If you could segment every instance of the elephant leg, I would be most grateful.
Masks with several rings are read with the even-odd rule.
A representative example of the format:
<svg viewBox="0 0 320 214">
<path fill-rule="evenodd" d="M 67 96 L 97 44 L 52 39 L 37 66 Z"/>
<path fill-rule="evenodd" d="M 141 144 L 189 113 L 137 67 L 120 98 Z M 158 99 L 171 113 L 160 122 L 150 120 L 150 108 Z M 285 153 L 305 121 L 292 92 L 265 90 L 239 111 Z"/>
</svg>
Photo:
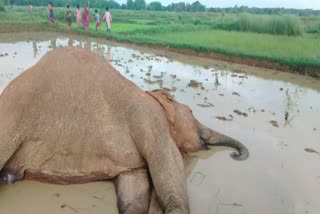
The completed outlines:
<svg viewBox="0 0 320 214">
<path fill-rule="evenodd" d="M 133 126 L 131 132 L 133 139 L 142 155 L 148 164 L 148 167 L 154 188 L 157 194 L 162 208 L 164 209 L 165 213 L 174 213 L 185 214 L 189 213 L 189 203 L 187 195 L 187 190 L 185 178 L 185 174 L 183 162 L 181 154 L 170 134 L 169 125 L 163 118 L 159 118 L 161 115 L 154 113 L 146 113 L 144 108 L 143 116 L 135 114 L 135 117 L 140 117 L 142 118 L 148 115 L 149 119 L 139 126 Z M 161 112 L 162 108 L 158 111 Z"/>
<path fill-rule="evenodd" d="M 21 136 L 17 128 L 10 124 L 10 121 L 7 121 L 4 115 L 6 115 L 1 112 L 1 106 L 0 109 L 0 172 L 6 163 L 17 150 L 21 144 L 22 143 Z"/>
<path fill-rule="evenodd" d="M 126 213 L 130 214 L 132 213 L 137 214 L 141 214 L 148 213 L 149 204 L 150 202 L 151 188 L 149 176 L 147 169 L 138 169 L 131 171 L 122 173 L 116 178 L 115 183 L 117 195 L 117 204 L 119 213 Z"/>
</svg>

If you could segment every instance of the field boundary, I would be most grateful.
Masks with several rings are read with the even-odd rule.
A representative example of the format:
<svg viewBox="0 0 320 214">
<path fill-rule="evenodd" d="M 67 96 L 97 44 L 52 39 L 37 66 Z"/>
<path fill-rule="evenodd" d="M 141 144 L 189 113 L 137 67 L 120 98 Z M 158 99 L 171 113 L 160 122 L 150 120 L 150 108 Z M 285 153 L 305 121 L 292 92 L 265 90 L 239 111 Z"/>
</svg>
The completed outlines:
<svg viewBox="0 0 320 214">
<path fill-rule="evenodd" d="M 3 22 L 5 23 L 0 23 L 0 33 L 27 32 L 39 32 L 43 31 L 58 32 L 69 34 L 87 36 L 94 37 L 107 40 L 114 41 L 126 44 L 133 44 L 138 46 L 149 47 L 162 50 L 189 55 L 207 58 L 233 63 L 243 64 L 257 67 L 289 72 L 297 73 L 302 75 L 320 78 L 320 66 L 300 66 L 294 69 L 292 66 L 277 62 L 265 59 L 261 59 L 249 56 L 242 56 L 223 53 L 212 50 L 208 51 L 201 51 L 190 48 L 177 48 L 172 45 L 168 44 L 164 45 L 160 44 L 156 44 L 134 41 L 124 38 L 118 38 L 115 36 L 107 36 L 104 34 L 97 34 L 94 32 L 92 33 L 84 31 L 79 32 L 61 27 L 59 27 L 59 24 L 54 24 L 48 25 L 48 22 L 34 23 L 7 23 Z"/>
</svg>

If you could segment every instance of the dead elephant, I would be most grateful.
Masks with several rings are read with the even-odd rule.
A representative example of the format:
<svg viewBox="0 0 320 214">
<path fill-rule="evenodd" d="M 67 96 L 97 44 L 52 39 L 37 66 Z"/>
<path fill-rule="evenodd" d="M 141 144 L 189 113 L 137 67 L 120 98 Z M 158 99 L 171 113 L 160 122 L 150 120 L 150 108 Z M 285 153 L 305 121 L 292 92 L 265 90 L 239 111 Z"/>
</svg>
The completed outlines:
<svg viewBox="0 0 320 214">
<path fill-rule="evenodd" d="M 35 65 L 19 76 L 8 85 L 1 95 L 0 100 L 0 167 L 2 178 L 8 183 L 24 178 L 59 184 L 81 183 L 114 178 L 117 194 L 119 213 L 147 213 L 149 205 L 151 189 L 153 185 L 162 207 L 166 213 L 189 213 L 189 209 L 183 163 L 181 153 L 197 151 L 211 145 L 226 145 L 234 148 L 238 151 L 231 156 L 237 160 L 242 160 L 248 157 L 248 151 L 242 144 L 235 140 L 209 129 L 196 120 L 187 106 L 177 102 L 166 93 L 160 90 L 144 92 L 133 83 L 125 78 L 109 64 L 89 51 L 82 49 L 69 47 L 57 49 L 48 53 Z"/>
</svg>

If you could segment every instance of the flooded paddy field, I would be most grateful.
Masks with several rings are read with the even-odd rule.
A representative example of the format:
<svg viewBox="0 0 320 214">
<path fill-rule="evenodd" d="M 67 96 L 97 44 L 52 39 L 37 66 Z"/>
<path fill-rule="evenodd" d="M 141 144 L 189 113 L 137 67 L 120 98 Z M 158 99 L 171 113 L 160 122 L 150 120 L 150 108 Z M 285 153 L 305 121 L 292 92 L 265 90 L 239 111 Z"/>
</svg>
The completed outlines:
<svg viewBox="0 0 320 214">
<path fill-rule="evenodd" d="M 264 69 L 221 62 L 128 45 L 123 45 L 95 39 L 43 33 L 29 34 L 0 34 L 0 93 L 10 81 L 36 63 L 47 51 L 64 46 L 80 46 L 96 53 L 107 60 L 123 75 L 144 90 L 165 89 L 179 101 L 189 106 L 196 118 L 208 127 L 232 137 L 246 145 L 250 153 L 249 159 L 241 162 L 235 161 L 229 157 L 230 149 L 215 147 L 210 150 L 191 154 L 186 157 L 186 173 L 191 213 L 216 214 L 267 214 L 271 213 L 288 214 L 318 214 L 320 210 L 320 134 L 320 81 L 299 75 Z M 112 183 L 108 181 L 66 186 L 47 184 L 31 181 L 23 181 L 10 185 L 0 185 L 0 213 L 117 213 L 115 191 Z M 151 204 L 150 213 L 159 213 L 159 208 L 154 199 Z"/>
</svg>

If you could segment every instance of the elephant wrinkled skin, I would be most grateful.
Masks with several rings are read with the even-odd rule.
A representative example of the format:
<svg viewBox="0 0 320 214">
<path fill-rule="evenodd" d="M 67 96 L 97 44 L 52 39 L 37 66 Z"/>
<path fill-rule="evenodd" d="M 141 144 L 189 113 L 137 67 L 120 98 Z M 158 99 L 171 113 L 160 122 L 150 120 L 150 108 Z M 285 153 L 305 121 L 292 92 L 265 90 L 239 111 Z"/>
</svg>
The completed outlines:
<svg viewBox="0 0 320 214">
<path fill-rule="evenodd" d="M 145 92 L 124 77 L 103 59 L 84 49 L 71 47 L 55 49 L 48 53 L 35 65 L 19 76 L 9 84 L 0 96 L 0 167 L 2 180 L 9 183 L 22 179 L 29 179 L 60 184 L 82 183 L 115 178 L 119 213 L 147 213 L 149 205 L 151 188 L 154 187 L 162 207 L 166 213 L 189 213 L 189 209 L 183 162 L 181 153 L 197 151 L 211 145 L 220 145 L 231 146 L 238 151 L 231 155 L 236 161 L 248 158 L 248 151 L 242 144 L 235 140 L 209 129 L 196 120 L 188 107 L 175 101 L 170 95 L 161 90 Z"/>
</svg>

